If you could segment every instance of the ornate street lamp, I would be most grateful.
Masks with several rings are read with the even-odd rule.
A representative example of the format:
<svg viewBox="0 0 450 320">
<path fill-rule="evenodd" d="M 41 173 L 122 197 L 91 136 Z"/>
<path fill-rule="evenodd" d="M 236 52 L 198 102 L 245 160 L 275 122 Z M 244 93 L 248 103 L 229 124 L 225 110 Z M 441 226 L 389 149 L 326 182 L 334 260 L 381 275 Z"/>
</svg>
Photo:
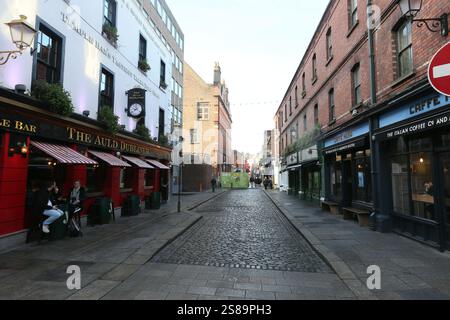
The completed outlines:
<svg viewBox="0 0 450 320">
<path fill-rule="evenodd" d="M 6 24 L 10 29 L 11 40 L 16 46 L 18 50 L 6 51 L 0 51 L 0 65 L 6 64 L 10 58 L 15 60 L 19 54 L 20 56 L 24 50 L 31 47 L 37 32 L 37 31 L 26 22 L 27 17 L 21 14 L 20 19 L 14 20 Z"/>
<path fill-rule="evenodd" d="M 398 0 L 398 4 L 404 17 L 411 20 L 411 22 L 417 22 L 417 26 L 420 28 L 425 25 L 431 32 L 440 32 L 443 37 L 448 36 L 449 32 L 448 21 L 448 14 L 446 13 L 437 18 L 415 19 L 415 18 L 422 9 L 423 0 Z"/>
</svg>

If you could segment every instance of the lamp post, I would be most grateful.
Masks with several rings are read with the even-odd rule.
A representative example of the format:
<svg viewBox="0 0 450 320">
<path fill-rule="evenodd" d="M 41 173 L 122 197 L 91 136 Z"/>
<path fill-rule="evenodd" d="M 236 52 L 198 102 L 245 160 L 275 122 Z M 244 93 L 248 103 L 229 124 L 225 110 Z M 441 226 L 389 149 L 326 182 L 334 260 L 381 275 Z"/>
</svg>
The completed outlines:
<svg viewBox="0 0 450 320">
<path fill-rule="evenodd" d="M 441 35 L 445 37 L 449 35 L 448 18 L 448 13 L 443 13 L 440 17 L 421 19 L 414 19 L 422 9 L 423 0 L 398 0 L 398 4 L 402 13 L 404 17 L 408 19 L 412 22 L 417 22 L 417 26 L 420 28 L 425 25 L 430 32 L 440 32 Z"/>
<path fill-rule="evenodd" d="M 9 26 L 12 43 L 13 42 L 15 44 L 18 50 L 4 51 L 0 51 L 0 65 L 6 64 L 10 58 L 15 60 L 19 54 L 20 56 L 24 50 L 31 47 L 32 44 L 36 35 L 37 31 L 26 22 L 27 17 L 21 14 L 20 19 L 17 19 L 5 24 Z"/>
</svg>

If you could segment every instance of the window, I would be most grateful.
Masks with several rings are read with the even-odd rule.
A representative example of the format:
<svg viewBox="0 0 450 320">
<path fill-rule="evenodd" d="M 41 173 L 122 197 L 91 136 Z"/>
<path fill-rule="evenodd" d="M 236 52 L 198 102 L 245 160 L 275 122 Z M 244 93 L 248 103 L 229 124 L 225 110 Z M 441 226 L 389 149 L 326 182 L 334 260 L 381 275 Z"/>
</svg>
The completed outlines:
<svg viewBox="0 0 450 320">
<path fill-rule="evenodd" d="M 331 28 L 329 28 L 327 33 L 326 35 L 327 57 L 327 61 L 333 58 L 332 50 L 332 43 L 331 32 Z"/>
<path fill-rule="evenodd" d="M 307 115 L 305 114 L 303 118 L 303 123 L 304 131 L 306 132 L 308 130 L 307 125 Z"/>
<path fill-rule="evenodd" d="M 289 97 L 289 108 L 290 112 L 289 115 L 292 115 L 292 97 Z"/>
<path fill-rule="evenodd" d="M 357 0 L 349 0 L 349 20 L 350 28 L 354 27 L 357 23 L 358 22 L 357 9 Z"/>
<path fill-rule="evenodd" d="M 114 110 L 114 76 L 109 72 L 106 69 L 102 68 L 100 83 L 100 108 L 103 107 L 108 107 Z"/>
<path fill-rule="evenodd" d="M 409 21 L 404 22 L 402 26 L 398 29 L 396 34 L 397 38 L 397 53 L 398 73 L 398 77 L 401 78 L 410 74 L 413 70 L 413 65 L 412 42 L 412 37 L 411 32 L 412 30 L 411 21 L 407 20 Z"/>
<path fill-rule="evenodd" d="M 352 77 L 353 97 L 353 106 L 357 106 L 362 103 L 361 90 L 360 68 L 360 67 L 359 63 L 358 65 L 357 63 L 352 70 Z"/>
<path fill-rule="evenodd" d="M 104 23 L 109 25 L 110 26 L 116 26 L 116 1 L 112 0 L 104 0 Z"/>
<path fill-rule="evenodd" d="M 154 169 L 146 169 L 145 174 L 145 187 L 154 187 L 154 180 L 155 182 L 154 175 Z"/>
<path fill-rule="evenodd" d="M 318 105 L 317 103 L 314 107 L 314 124 L 317 125 L 319 124 L 319 112 Z"/>
<path fill-rule="evenodd" d="M 331 172 L 331 178 L 330 176 L 331 184 L 331 193 L 335 201 L 336 200 L 340 200 L 342 197 L 342 167 L 341 156 L 336 156 L 333 160 L 330 170 Z"/>
<path fill-rule="evenodd" d="M 410 210 L 409 199 L 408 174 L 408 166 L 407 157 L 403 155 L 399 155 L 401 156 L 396 156 L 391 159 L 391 167 L 392 185 L 393 207 L 394 212 L 401 214 L 409 214 Z"/>
<path fill-rule="evenodd" d="M 316 54 L 313 55 L 312 64 L 312 82 L 314 83 L 317 79 L 317 61 Z"/>
<path fill-rule="evenodd" d="M 295 90 L 295 107 L 296 109 L 299 105 L 298 96 L 298 88 L 296 85 Z"/>
<path fill-rule="evenodd" d="M 134 168 L 130 167 L 126 167 L 128 168 L 122 168 L 120 174 L 120 189 L 132 189 L 133 187 L 134 172 Z"/>
<path fill-rule="evenodd" d="M 303 98 L 306 94 L 306 75 L 307 74 L 303 73 L 302 78 L 302 96 Z"/>
<path fill-rule="evenodd" d="M 355 179 L 354 184 L 355 188 L 354 193 L 355 201 L 372 202 L 372 184 L 371 169 L 370 150 L 366 151 L 359 151 L 355 153 L 355 157 L 353 163 L 354 168 L 353 169 L 355 173 L 354 175 Z"/>
<path fill-rule="evenodd" d="M 101 192 L 103 191 L 104 183 L 104 178 L 106 175 L 106 167 L 105 165 L 102 165 L 98 166 L 88 166 L 87 169 L 87 179 L 86 188 L 88 193 L 92 193 Z"/>
<path fill-rule="evenodd" d="M 197 144 L 199 143 L 198 134 L 198 130 L 196 129 L 190 129 L 190 136 L 191 144 Z"/>
<path fill-rule="evenodd" d="M 167 87 L 166 80 L 166 67 L 165 63 L 161 60 L 160 75 L 160 86 L 165 89 Z"/>
<path fill-rule="evenodd" d="M 49 83 L 59 83 L 61 79 L 62 48 L 62 39 L 48 29 L 44 26 L 40 25 L 37 37 L 37 55 L 36 74 L 35 76 L 36 80 L 44 80 Z"/>
<path fill-rule="evenodd" d="M 286 103 L 285 105 L 285 109 L 284 107 L 285 111 L 284 113 L 285 115 L 285 122 L 289 121 L 288 120 L 287 105 Z"/>
<path fill-rule="evenodd" d="M 329 122 L 331 123 L 335 121 L 336 120 L 335 111 L 334 91 L 334 90 L 335 89 L 331 89 L 329 92 Z"/>
<path fill-rule="evenodd" d="M 139 61 L 146 61 L 147 59 L 147 42 L 145 38 L 141 35 L 140 34 L 139 47 Z"/>
<path fill-rule="evenodd" d="M 197 120 L 202 121 L 209 120 L 209 103 L 198 103 L 197 106 Z"/>
</svg>

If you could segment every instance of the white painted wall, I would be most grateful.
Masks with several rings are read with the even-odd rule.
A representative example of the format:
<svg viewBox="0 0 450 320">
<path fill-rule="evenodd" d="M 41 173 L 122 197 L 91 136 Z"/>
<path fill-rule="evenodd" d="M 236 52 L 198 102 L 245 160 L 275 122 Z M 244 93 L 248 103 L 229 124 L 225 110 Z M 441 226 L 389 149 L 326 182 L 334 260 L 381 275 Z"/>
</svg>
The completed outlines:
<svg viewBox="0 0 450 320">
<path fill-rule="evenodd" d="M 125 92 L 138 86 L 147 90 L 146 101 L 146 123 L 153 137 L 158 136 L 159 108 L 165 109 L 165 134 L 170 133 L 171 99 L 172 59 L 170 53 L 147 22 L 135 0 L 117 0 L 117 26 L 119 35 L 118 48 L 114 48 L 101 34 L 103 22 L 103 0 L 71 0 L 69 5 L 63 0 L 0 0 L 0 51 L 15 49 L 10 39 L 9 28 L 4 23 L 16 19 L 22 14 L 27 16 L 30 24 L 36 26 L 37 16 L 65 37 L 63 83 L 64 88 L 71 93 L 76 112 L 81 114 L 85 110 L 90 110 L 90 117 L 96 119 L 98 108 L 100 70 L 102 64 L 114 73 L 115 85 L 114 111 L 120 118 L 120 123 L 126 126 L 127 131 L 135 130 L 136 120 L 126 116 L 127 98 Z M 32 78 L 33 59 L 28 50 L 21 56 L 0 67 L 0 85 L 12 89 L 18 84 L 24 84 L 30 89 Z M 139 33 L 147 40 L 147 59 L 152 69 L 145 74 L 137 68 L 138 59 Z M 169 87 L 164 91 L 159 88 L 161 59 L 166 63 L 166 81 Z"/>
</svg>

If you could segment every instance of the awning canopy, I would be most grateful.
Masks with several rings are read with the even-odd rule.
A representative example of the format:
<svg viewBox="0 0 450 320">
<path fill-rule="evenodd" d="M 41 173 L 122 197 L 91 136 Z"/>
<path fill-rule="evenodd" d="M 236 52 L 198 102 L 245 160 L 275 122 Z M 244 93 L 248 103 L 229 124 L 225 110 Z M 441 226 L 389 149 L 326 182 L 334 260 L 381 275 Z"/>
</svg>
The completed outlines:
<svg viewBox="0 0 450 320">
<path fill-rule="evenodd" d="M 90 150 L 89 153 L 105 162 L 111 166 L 116 167 L 131 167 L 131 165 L 124 161 L 118 158 L 111 154 L 103 152 L 93 151 Z"/>
<path fill-rule="evenodd" d="M 123 156 L 123 158 L 136 166 L 143 169 L 153 169 L 155 168 L 146 162 L 138 158 L 134 157 L 127 156 Z"/>
<path fill-rule="evenodd" d="M 31 144 L 33 146 L 45 153 L 56 160 L 60 163 L 65 164 L 73 164 L 94 165 L 98 164 L 95 160 L 90 159 L 70 148 L 66 146 L 59 145 L 47 143 L 32 141 Z"/>
<path fill-rule="evenodd" d="M 147 159 L 145 160 L 153 166 L 159 169 L 164 170 L 169 170 L 171 169 L 158 161 L 154 160 Z"/>
</svg>

